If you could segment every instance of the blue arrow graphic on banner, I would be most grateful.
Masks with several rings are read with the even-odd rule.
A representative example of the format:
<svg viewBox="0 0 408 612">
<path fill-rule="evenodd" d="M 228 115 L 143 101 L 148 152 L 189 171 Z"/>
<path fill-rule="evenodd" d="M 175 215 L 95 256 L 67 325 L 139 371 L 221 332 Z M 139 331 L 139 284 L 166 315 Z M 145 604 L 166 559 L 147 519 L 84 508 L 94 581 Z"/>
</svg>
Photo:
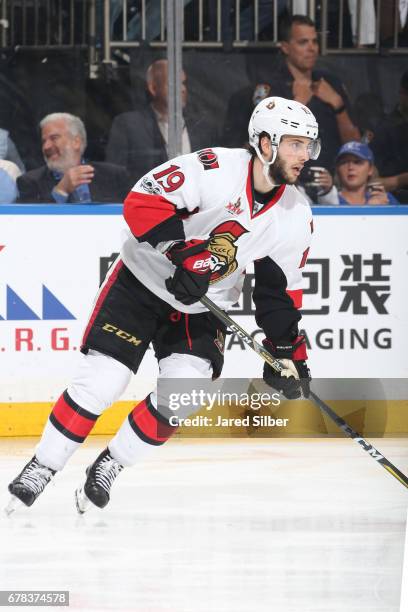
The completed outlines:
<svg viewBox="0 0 408 612">
<path fill-rule="evenodd" d="M 44 284 L 43 287 L 43 307 L 42 320 L 70 320 L 77 319 L 72 314 L 55 296 Z"/>
<path fill-rule="evenodd" d="M 39 320 L 39 318 L 29 306 L 15 293 L 11 287 L 7 286 L 7 320 Z"/>
</svg>

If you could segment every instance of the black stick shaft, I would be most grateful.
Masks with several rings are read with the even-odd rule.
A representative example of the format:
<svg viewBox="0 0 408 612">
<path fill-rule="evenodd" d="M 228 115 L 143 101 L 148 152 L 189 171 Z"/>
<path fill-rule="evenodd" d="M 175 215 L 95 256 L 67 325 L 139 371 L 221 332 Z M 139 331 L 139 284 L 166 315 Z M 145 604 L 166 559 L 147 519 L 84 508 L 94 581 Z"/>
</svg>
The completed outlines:
<svg viewBox="0 0 408 612">
<path fill-rule="evenodd" d="M 310 396 L 314 403 L 347 435 L 361 446 L 364 450 L 407 488 L 408 488 L 408 478 L 373 446 L 368 442 L 358 433 L 354 430 L 326 404 L 311 390 Z"/>
<path fill-rule="evenodd" d="M 395 466 L 391 462 L 354 430 L 311 390 L 310 396 L 314 404 L 335 423 L 346 435 L 352 439 L 376 461 L 402 484 L 408 489 L 408 478 Z M 264 347 L 255 340 L 224 311 L 220 308 L 206 296 L 203 296 L 200 301 L 211 312 L 234 332 L 253 350 L 274 369 L 279 372 L 283 369 L 279 361 L 274 358 Z"/>
<path fill-rule="evenodd" d="M 206 296 L 203 296 L 200 300 L 201 303 L 234 332 L 248 345 L 257 353 L 277 372 L 281 372 L 283 368 L 279 361 L 274 358 L 264 347 L 255 340 L 240 326 L 223 310 L 220 308 Z"/>
</svg>

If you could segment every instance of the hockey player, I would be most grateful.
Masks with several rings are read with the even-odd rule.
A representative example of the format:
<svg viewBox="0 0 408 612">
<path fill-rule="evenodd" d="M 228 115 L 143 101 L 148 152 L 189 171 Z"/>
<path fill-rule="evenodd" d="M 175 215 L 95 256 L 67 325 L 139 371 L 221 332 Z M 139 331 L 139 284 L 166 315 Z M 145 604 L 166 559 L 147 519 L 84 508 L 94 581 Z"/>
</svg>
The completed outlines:
<svg viewBox="0 0 408 612">
<path fill-rule="evenodd" d="M 307 258 L 313 227 L 310 207 L 294 185 L 306 161 L 319 155 L 318 125 L 311 111 L 301 103 L 271 96 L 258 104 L 249 121 L 249 149 L 207 149 L 173 159 L 154 169 L 138 181 L 124 203 L 124 216 L 131 231 L 98 293 L 83 337 L 81 361 L 76 374 L 53 408 L 34 456 L 9 486 L 14 506 L 19 501 L 30 507 L 57 471 L 62 470 L 69 458 L 91 431 L 99 415 L 123 394 L 132 374 L 136 372 L 151 341 L 159 364 L 159 378 L 215 378 L 220 375 L 223 363 L 223 325 L 198 301 L 205 293 L 220 307 L 227 309 L 238 300 L 247 265 L 254 261 L 256 321 L 265 333 L 264 345 L 285 367 L 280 375 L 265 363 L 263 376 L 266 382 L 290 399 L 308 395 L 310 377 L 306 362 L 305 339 L 297 333 L 300 316 L 302 270 Z M 107 447 L 86 470 L 86 482 L 75 492 L 78 511 L 83 512 L 92 505 L 102 508 L 109 502 L 112 483 L 125 466 L 131 466 L 167 440 L 176 431 L 157 409 L 157 393 L 153 391 L 133 409 Z"/>
</svg>

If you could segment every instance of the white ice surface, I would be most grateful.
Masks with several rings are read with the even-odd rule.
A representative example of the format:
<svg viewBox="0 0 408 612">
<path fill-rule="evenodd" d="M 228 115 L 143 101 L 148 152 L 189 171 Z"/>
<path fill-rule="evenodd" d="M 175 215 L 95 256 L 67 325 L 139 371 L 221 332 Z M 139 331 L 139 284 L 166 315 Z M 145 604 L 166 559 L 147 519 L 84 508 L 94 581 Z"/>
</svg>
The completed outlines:
<svg viewBox="0 0 408 612">
<path fill-rule="evenodd" d="M 106 439 L 95 437 L 85 444 L 34 505 L 7 519 L 2 511 L 0 518 L 0 590 L 70 590 L 70 609 L 96 611 L 109 610 L 143 612 L 399 612 L 403 550 L 407 505 L 407 491 L 351 440 L 299 440 L 171 441 L 144 463 L 120 473 L 108 508 L 79 517 L 74 509 L 73 492 L 83 477 L 83 470 L 106 444 Z M 5 487 L 32 455 L 35 439 L 0 439 L 0 504 L 3 509 L 9 497 Z M 376 439 L 373 444 L 404 471 L 408 468 L 408 440 Z M 34 608 L 47 610 L 68 608 Z"/>
</svg>

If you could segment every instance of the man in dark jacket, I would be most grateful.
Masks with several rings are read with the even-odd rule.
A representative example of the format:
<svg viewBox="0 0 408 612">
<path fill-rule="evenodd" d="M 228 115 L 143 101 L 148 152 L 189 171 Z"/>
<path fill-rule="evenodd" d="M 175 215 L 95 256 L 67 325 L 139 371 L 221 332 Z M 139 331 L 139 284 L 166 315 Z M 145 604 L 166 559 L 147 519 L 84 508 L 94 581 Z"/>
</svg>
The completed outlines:
<svg viewBox="0 0 408 612">
<path fill-rule="evenodd" d="M 281 30 L 281 49 L 284 57 L 277 64 L 266 81 L 239 91 L 231 97 L 226 117 L 222 146 L 242 146 L 247 139 L 246 109 L 249 114 L 258 102 L 269 96 L 277 96 L 298 101 L 309 107 L 317 119 L 319 126 L 319 135 L 323 143 L 322 151 L 319 157 L 319 165 L 331 170 L 333 169 L 337 152 L 343 143 L 360 139 L 360 134 L 350 117 L 350 106 L 347 94 L 340 80 L 326 71 L 316 70 L 315 66 L 319 53 L 317 33 L 314 22 L 306 16 L 294 15 L 288 21 L 283 23 Z"/>
<path fill-rule="evenodd" d="M 386 189 L 393 192 L 401 203 L 408 204 L 408 89 L 408 69 L 403 74 L 400 83 L 399 97 L 397 105 L 393 111 L 377 126 L 371 146 L 375 155 L 376 163 L 382 182 Z"/>
<path fill-rule="evenodd" d="M 120 114 L 114 119 L 108 141 L 106 156 L 107 161 L 122 164 L 127 168 L 133 182 L 135 182 L 152 168 L 157 166 L 169 159 L 167 150 L 168 140 L 168 92 L 167 79 L 168 65 L 167 60 L 161 59 L 153 62 L 149 67 L 146 74 L 146 89 L 151 102 L 145 106 L 137 110 Z M 182 136 L 182 155 L 214 145 L 218 140 L 214 124 L 208 121 L 202 113 L 198 116 L 193 116 L 186 107 L 187 101 L 187 95 L 186 74 L 182 71 L 181 95 L 185 121 Z"/>
<path fill-rule="evenodd" d="M 91 164 L 86 163 L 83 157 L 87 142 L 84 124 L 78 117 L 67 113 L 53 113 L 45 117 L 40 123 L 42 143 L 42 151 L 46 165 L 26 173 L 18 178 L 17 183 L 19 194 L 18 203 L 59 203 L 122 202 L 126 196 L 130 186 L 129 178 L 125 168 L 117 165 L 99 162 Z"/>
</svg>

